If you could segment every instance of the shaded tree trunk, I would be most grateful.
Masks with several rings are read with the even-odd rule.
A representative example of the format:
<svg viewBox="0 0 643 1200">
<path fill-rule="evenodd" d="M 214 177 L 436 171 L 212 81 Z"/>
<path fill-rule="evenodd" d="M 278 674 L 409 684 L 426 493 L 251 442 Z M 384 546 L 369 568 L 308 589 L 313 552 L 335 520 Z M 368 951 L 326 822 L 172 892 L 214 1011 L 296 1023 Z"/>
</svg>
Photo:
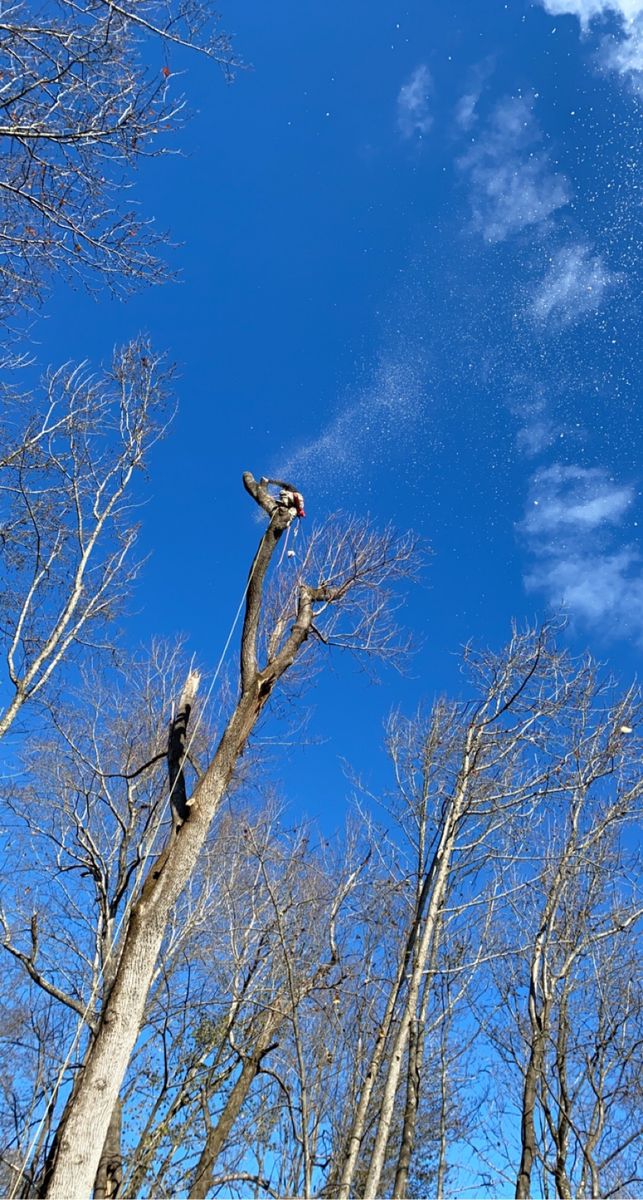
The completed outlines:
<svg viewBox="0 0 643 1200">
<path fill-rule="evenodd" d="M 544 1053 L 544 1035 L 541 1027 L 534 1030 L 525 1077 L 523 1092 L 521 1118 L 521 1157 L 515 1192 L 516 1200 L 528 1200 L 531 1189 L 531 1177 L 534 1160 L 536 1156 L 537 1144 L 535 1125 L 535 1113 L 538 1084 L 541 1077 Z"/>
<path fill-rule="evenodd" d="M 410 1021 L 409 1034 L 407 1084 L 402 1136 L 394 1184 L 393 1194 L 394 1200 L 399 1200 L 407 1194 L 408 1176 L 414 1145 L 420 1089 L 420 1072 L 422 1053 L 422 1041 L 418 1021 L 414 1018 Z"/>
<path fill-rule="evenodd" d="M 113 1200 L 118 1195 L 122 1181 L 121 1124 L 122 1126 L 122 1105 L 119 1097 L 114 1107 L 110 1121 L 94 1185 L 94 1200 Z"/>
<path fill-rule="evenodd" d="M 205 1143 L 196 1170 L 190 1192 L 190 1200 L 204 1200 L 212 1186 L 212 1175 L 215 1164 L 226 1143 L 235 1122 L 245 1101 L 251 1086 L 261 1069 L 262 1060 L 274 1047 L 273 1038 L 283 1020 L 282 1013 L 269 1012 L 252 1053 L 244 1058 L 242 1070 L 228 1098 L 216 1124 L 208 1130 Z"/>
</svg>

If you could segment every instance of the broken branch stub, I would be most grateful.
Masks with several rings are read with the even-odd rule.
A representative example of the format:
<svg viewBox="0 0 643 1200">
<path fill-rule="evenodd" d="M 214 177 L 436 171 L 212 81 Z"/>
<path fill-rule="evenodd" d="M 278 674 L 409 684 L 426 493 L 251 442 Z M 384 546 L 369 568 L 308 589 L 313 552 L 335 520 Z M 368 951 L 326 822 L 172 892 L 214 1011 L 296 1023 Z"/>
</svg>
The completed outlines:
<svg viewBox="0 0 643 1200">
<path fill-rule="evenodd" d="M 189 816 L 189 802 L 187 796 L 184 772 L 184 766 L 188 748 L 187 741 L 187 727 L 200 682 L 200 672 L 190 669 L 180 697 L 178 709 L 169 726 L 167 756 L 171 803 L 177 831 Z"/>
</svg>

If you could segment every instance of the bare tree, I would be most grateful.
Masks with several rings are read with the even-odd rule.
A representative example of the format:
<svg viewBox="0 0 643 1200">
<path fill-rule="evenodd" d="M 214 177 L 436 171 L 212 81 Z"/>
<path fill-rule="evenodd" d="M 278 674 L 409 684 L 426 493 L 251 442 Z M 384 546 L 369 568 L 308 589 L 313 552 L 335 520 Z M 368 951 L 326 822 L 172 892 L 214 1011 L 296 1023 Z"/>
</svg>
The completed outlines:
<svg viewBox="0 0 643 1200">
<path fill-rule="evenodd" d="M 134 906 L 119 954 L 115 976 L 66 1119 L 48 1196 L 89 1195 L 112 1114 L 142 1022 L 147 995 L 167 926 L 181 894 L 194 871 L 209 828 L 232 779 L 239 758 L 272 690 L 308 643 L 331 641 L 377 653 L 391 653 L 393 646 L 385 599 L 386 587 L 413 569 L 414 549 L 411 538 L 397 539 L 390 531 L 380 536 L 355 523 L 336 524 L 330 534 L 312 536 L 305 564 L 288 589 L 285 604 L 263 638 L 267 651 L 260 666 L 258 638 L 266 573 L 279 540 L 298 512 L 292 491 L 285 490 L 275 499 L 264 479 L 257 483 L 248 472 L 244 477 L 245 488 L 270 518 L 249 573 L 241 648 L 239 697 L 215 752 L 188 801 L 189 819 L 175 827 L 163 851 L 150 869 Z M 307 581 L 303 572 L 311 571 L 316 562 L 318 573 L 313 584 Z"/>
<path fill-rule="evenodd" d="M 408 1172 L 422 1046 L 431 981 L 443 931 L 443 916 L 449 893 L 461 870 L 469 875 L 469 885 L 479 894 L 483 887 L 488 852 L 500 828 L 518 812 L 526 816 L 549 781 L 547 768 L 536 761 L 528 770 L 524 760 L 534 738 L 543 737 L 535 731 L 565 703 L 571 686 L 560 687 L 557 652 L 546 634 L 517 634 L 501 655 L 467 655 L 468 665 L 475 677 L 476 699 L 468 705 L 437 703 L 428 720 L 393 724 L 391 742 L 400 791 L 408 810 L 407 820 L 416 850 L 415 893 L 398 956 L 398 963 L 361 1089 L 343 1161 L 338 1195 L 348 1200 L 360 1158 L 376 1083 L 383 1082 L 376 1115 L 377 1131 L 371 1145 L 363 1195 L 377 1196 L 390 1142 L 405 1055 L 415 1088 L 409 1091 L 402 1149 L 398 1158 L 396 1195 L 404 1191 Z M 413 1039 L 412 1055 L 408 1057 L 409 1037 Z"/>
<path fill-rule="evenodd" d="M 169 724 L 169 740 L 164 732 L 177 693 L 179 671 L 186 676 L 180 649 L 156 644 L 150 654 L 108 665 L 103 660 L 80 669 L 75 685 L 51 707 L 49 727 L 31 729 L 23 744 L 19 779 L 5 781 L 6 836 L 13 850 L 13 871 L 3 882 L 2 943 L 18 972 L 16 988 L 37 1023 L 63 1030 L 74 1049 L 56 1087 L 54 1077 L 67 1057 L 53 1036 L 41 1041 L 44 1083 L 34 1090 L 52 1100 L 30 1161 L 27 1185 L 42 1176 L 44 1161 L 51 1157 L 51 1131 L 56 1128 L 57 1098 L 73 1082 L 96 1027 L 96 1019 L 117 967 L 117 930 L 127 919 L 128 902 L 140 867 L 159 828 L 171 823 L 165 808 L 168 751 L 181 724 L 181 707 Z M 41 1110 L 39 1103 L 17 1093 L 13 1103 L 23 1131 L 38 1126 Z M 166 972 L 180 950 L 180 939 L 174 930 L 166 945 Z M 181 937 L 189 938 L 190 921 L 184 918 Z M 202 743 L 195 742 L 191 756 L 193 761 Z"/>
<path fill-rule="evenodd" d="M 74 1014 L 19 973 L 11 970 L 5 961 L 3 973 L 3 997 L 1 1010 L 0 1057 L 2 1064 L 2 1083 L 0 1087 L 0 1191 L 1 1195 L 24 1194 L 31 1191 L 33 1180 L 30 1172 L 26 1181 L 22 1168 L 42 1112 L 43 1098 L 51 1093 L 70 1041 L 73 1036 Z M 32 1156 L 37 1163 L 42 1162 L 51 1132 L 53 1116 L 44 1120 Z"/>
<path fill-rule="evenodd" d="M 20 0 L 3 5 L 0 30 L 0 319 L 38 299 L 51 274 L 102 280 L 114 291 L 131 288 L 140 280 L 158 280 L 164 272 L 151 249 L 158 238 L 132 204 L 122 203 L 132 169 L 142 157 L 155 152 L 182 112 L 183 98 L 176 92 L 170 66 L 172 54 L 194 49 L 219 63 L 228 75 L 234 64 L 229 38 L 218 30 L 216 14 L 206 0 L 79 0 L 59 0 L 37 7 Z"/>
<path fill-rule="evenodd" d="M 311 1193 L 313 1176 L 317 1167 L 321 1117 L 318 1090 L 333 1059 L 326 1031 L 310 1028 L 321 1020 L 327 1025 L 336 994 L 348 969 L 342 956 L 348 932 L 342 918 L 344 905 L 356 886 L 364 864 L 356 863 L 350 844 L 344 844 L 342 857 L 329 862 L 319 848 L 311 847 L 308 832 L 301 830 L 294 836 L 260 837 L 261 826 L 247 825 L 246 846 L 257 869 L 251 900 L 253 917 L 264 896 L 267 902 L 261 940 L 261 970 L 253 963 L 251 1016 L 231 1027 L 230 1039 L 240 1058 L 240 1070 L 214 1122 L 205 1112 L 207 1133 L 189 1192 L 194 1198 L 208 1195 L 214 1178 L 221 1174 L 218 1160 L 225 1150 L 226 1170 L 230 1169 L 230 1134 L 255 1084 L 265 1089 L 267 1079 L 279 1080 L 279 1105 L 286 1101 L 288 1134 L 280 1155 L 282 1168 L 288 1166 L 292 1191 Z M 248 1162 L 253 1136 L 252 1123 L 246 1135 L 247 1147 L 236 1167 Z M 201 1090 L 208 1109 L 217 1096 Z M 283 1191 L 284 1177 L 272 1180 L 276 1190 Z M 244 1010 L 251 997 L 245 992 Z M 311 1074 L 310 1057 L 316 1065 Z"/>
<path fill-rule="evenodd" d="M 517 1197 L 527 1197 L 538 1187 L 546 1194 L 552 1185 L 558 1197 L 605 1195 L 636 1182 L 631 1156 L 642 1129 L 630 1118 L 635 1107 L 641 1000 L 631 968 L 634 952 L 633 933 L 642 913 L 631 884 L 637 870 L 628 846 L 641 795 L 641 744 L 635 730 L 640 718 L 640 696 L 634 687 L 619 695 L 586 663 L 575 706 L 558 732 L 560 761 L 554 794 L 541 810 L 522 859 L 515 854 L 510 873 L 524 884 L 507 907 L 496 946 L 500 953 L 488 965 L 493 988 L 486 1002 L 492 1011 L 477 1010 L 480 1022 L 509 1074 L 502 1076 L 502 1090 L 518 1114 L 518 1146 L 507 1146 L 506 1178 L 513 1174 Z"/>
<path fill-rule="evenodd" d="M 165 412 L 170 374 L 145 341 L 135 341 L 116 354 L 110 371 L 94 375 L 84 365 L 64 367 L 48 376 L 43 399 L 32 404 L 29 398 L 16 397 L 5 418 L 6 448 L 0 461 L 0 593 L 2 600 L 2 636 L 10 694 L 0 715 L 0 738 L 8 731 L 28 700 L 44 697 L 54 673 L 75 648 L 91 645 L 115 610 L 137 568 L 131 557 L 137 530 L 131 518 L 134 478 L 168 421 Z"/>
<path fill-rule="evenodd" d="M 350 1131 L 340 1157 L 339 1195 L 372 1197 L 390 1189 L 394 1195 L 406 1195 L 413 1156 L 414 1132 L 426 1068 L 421 1043 L 447 1014 L 452 1019 L 454 1002 L 436 1004 L 435 987 L 455 970 L 467 990 L 484 977 L 484 966 L 506 951 L 497 944 L 505 910 L 520 909 L 529 880 L 508 868 L 510 863 L 534 862 L 535 844 L 528 832 L 566 802 L 574 769 L 585 772 L 589 781 L 626 769 L 622 748 L 634 723 L 635 693 L 627 692 L 607 714 L 602 709 L 603 686 L 591 662 L 576 663 L 556 645 L 552 629 L 516 635 L 502 654 L 467 654 L 467 665 L 473 672 L 475 698 L 463 706 L 438 704 L 429 718 L 409 725 L 397 717 L 392 727 L 392 747 L 398 786 L 409 813 L 403 820 L 417 849 L 416 892 L 404 929 L 397 968 L 389 984 L 371 1050 L 364 1063 Z M 477 914 L 479 926 L 468 949 L 461 932 Z M 640 776 L 627 793 L 629 808 L 640 789 Z M 469 1042 L 470 1031 L 465 1024 L 458 1037 Z"/>
<path fill-rule="evenodd" d="M 37 1125 L 78 1016 L 86 1029 L 65 1078 L 78 1078 L 62 1121 L 47 1115 L 30 1180 L 32 1191 L 47 1151 L 54 1168 L 64 1159 L 71 1120 L 111 1013 L 134 1048 L 120 1082 L 99 1074 L 115 1094 L 93 1180 L 95 1195 L 125 1194 L 338 1195 L 351 1153 L 349 1195 L 444 1195 L 462 1144 L 476 1150 L 477 1185 L 500 1172 L 498 1140 L 508 1140 L 506 1178 L 515 1177 L 531 1149 L 529 1192 L 583 1197 L 636 1192 L 641 1004 L 635 989 L 632 932 L 638 913 L 626 833 L 641 792 L 637 692 L 614 698 L 591 663 L 572 661 L 548 631 L 517 633 L 502 654 L 465 655 L 474 690 L 466 703 L 437 702 L 429 715 L 392 718 L 387 731 L 396 789 L 382 800 L 389 828 L 373 828 L 362 802 L 358 841 L 334 862 L 311 845 L 307 830 L 283 831 L 269 806 L 257 814 L 239 791 L 227 805 L 216 804 L 201 853 L 169 912 L 150 968 L 149 985 L 132 1034 L 123 1000 L 111 1007 L 128 980 L 157 889 L 194 820 L 211 734 L 190 730 L 194 686 L 184 689 L 165 736 L 167 712 L 185 670 L 176 654 L 161 654 L 122 684 L 106 722 L 113 677 L 89 684 L 94 703 L 54 712 L 55 740 L 33 743 L 29 785 L 13 788 L 9 803 L 27 817 L 32 847 L 43 857 L 28 865 L 31 888 L 40 869 L 44 890 L 61 906 L 39 904 L 35 936 L 31 923 L 33 891 L 11 904 L 3 940 L 25 983 L 11 1000 L 8 1025 L 21 1031 L 29 1009 L 34 1021 L 20 1087 L 0 1108 L 8 1182 L 16 1181 L 26 1124 Z M 392 654 L 396 645 L 378 588 L 408 570 L 411 547 L 348 523 L 313 536 L 303 564 L 284 558 L 270 587 L 249 590 L 241 654 L 254 690 L 255 729 L 263 676 L 297 629 L 303 588 L 314 589 L 312 633 L 300 646 L 311 652 L 357 631 L 356 644 Z M 246 485 L 267 502 L 271 518 L 250 573 L 268 569 L 265 539 L 293 517 L 292 502 L 249 478 Z M 501 1131 L 495 1090 L 469 1081 L 480 1070 L 500 1080 L 508 1103 Z M 229 739 L 245 695 L 244 685 L 230 707 L 214 762 Z M 348 577 L 353 581 L 342 613 L 324 605 Z M 151 829 L 164 829 L 168 841 L 160 858 L 152 858 Z M 119 889 L 123 927 L 117 939 L 109 906 Z M 230 755 L 226 796 L 246 773 Z M 180 799 L 168 813 L 166 772 Z M 264 664 L 252 671 L 247 636 Z M 140 692 L 145 721 L 136 718 L 133 691 Z M 459 822 L 448 825 L 465 784 Z M 120 1100 L 127 1134 L 119 1147 Z"/>
</svg>

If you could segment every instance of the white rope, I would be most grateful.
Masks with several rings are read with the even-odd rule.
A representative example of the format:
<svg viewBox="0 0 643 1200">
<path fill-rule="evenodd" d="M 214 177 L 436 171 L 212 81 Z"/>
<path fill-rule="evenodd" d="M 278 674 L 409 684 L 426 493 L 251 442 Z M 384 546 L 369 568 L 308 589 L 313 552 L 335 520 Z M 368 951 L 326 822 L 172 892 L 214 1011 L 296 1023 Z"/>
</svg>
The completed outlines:
<svg viewBox="0 0 643 1200">
<path fill-rule="evenodd" d="M 280 557 L 278 561 L 278 567 L 280 567 L 283 561 L 287 549 L 290 532 L 290 524 L 286 531 L 286 536 L 284 540 L 284 543 Z"/>
<path fill-rule="evenodd" d="M 77 1029 L 31 1142 L 28 1147 L 18 1175 L 9 1196 L 9 1200 L 15 1200 L 20 1183 L 24 1176 L 47 1117 L 55 1102 L 65 1073 L 80 1039 L 87 1016 L 94 1002 L 101 979 L 113 953 L 123 924 L 131 909 L 142 873 L 152 852 L 155 841 L 171 800 L 173 792 L 196 736 L 224 661 L 242 611 L 254 572 L 256 562 L 255 558 L 234 618 L 192 733 L 183 754 L 179 770 L 162 807 L 160 816 L 153 834 L 149 850 L 143 855 L 135 876 L 133 886 L 113 935 L 110 947 L 93 986 L 86 1006 L 79 1018 Z"/>
</svg>

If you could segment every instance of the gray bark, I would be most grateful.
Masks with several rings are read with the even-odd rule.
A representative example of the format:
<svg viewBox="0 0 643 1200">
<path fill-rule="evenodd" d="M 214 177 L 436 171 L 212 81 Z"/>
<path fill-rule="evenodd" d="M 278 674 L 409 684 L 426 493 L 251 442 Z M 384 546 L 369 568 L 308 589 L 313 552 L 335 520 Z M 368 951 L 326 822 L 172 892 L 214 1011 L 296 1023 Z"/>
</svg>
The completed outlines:
<svg viewBox="0 0 643 1200">
<path fill-rule="evenodd" d="M 536 1152 L 535 1112 L 538 1083 L 541 1075 L 544 1050 L 543 1037 L 541 1031 L 536 1031 L 532 1041 L 524 1082 L 521 1118 L 521 1157 L 516 1186 L 516 1200 L 528 1200 L 531 1189 L 531 1175 Z"/>
</svg>

